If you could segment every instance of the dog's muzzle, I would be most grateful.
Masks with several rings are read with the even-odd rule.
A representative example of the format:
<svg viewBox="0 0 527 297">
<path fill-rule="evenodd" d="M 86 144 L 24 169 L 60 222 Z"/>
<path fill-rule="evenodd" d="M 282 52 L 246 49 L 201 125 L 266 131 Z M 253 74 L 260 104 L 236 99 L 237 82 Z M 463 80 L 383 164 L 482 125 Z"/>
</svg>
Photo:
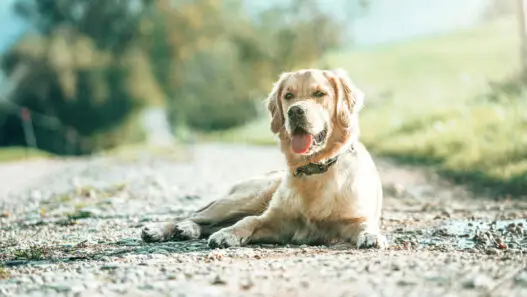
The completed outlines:
<svg viewBox="0 0 527 297">
<path fill-rule="evenodd" d="M 287 113 L 289 119 L 289 123 L 292 133 L 293 134 L 304 133 L 308 133 L 313 134 L 313 138 L 314 144 L 320 144 L 325 141 L 327 134 L 327 128 L 325 128 L 319 132 L 312 131 L 312 127 L 308 120 L 306 115 L 307 113 L 303 107 L 299 106 L 291 106 Z"/>
<path fill-rule="evenodd" d="M 294 152 L 298 154 L 304 154 L 312 152 L 324 145 L 328 133 L 327 127 L 321 130 L 315 130 L 312 124 L 308 120 L 307 112 L 302 106 L 291 106 L 288 110 L 287 114 L 289 125 L 289 129 L 291 133 L 291 145 Z"/>
<path fill-rule="evenodd" d="M 306 112 L 305 109 L 299 106 L 291 106 L 287 112 L 291 128 L 295 127 L 299 127 L 305 129 L 307 124 L 306 116 Z"/>
</svg>

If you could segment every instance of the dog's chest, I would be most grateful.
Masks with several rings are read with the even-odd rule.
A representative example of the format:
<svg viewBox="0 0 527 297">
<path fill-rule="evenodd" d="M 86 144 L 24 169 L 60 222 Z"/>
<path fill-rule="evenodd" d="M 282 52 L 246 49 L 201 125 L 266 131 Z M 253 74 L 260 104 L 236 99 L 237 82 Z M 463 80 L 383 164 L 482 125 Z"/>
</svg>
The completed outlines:
<svg viewBox="0 0 527 297">
<path fill-rule="evenodd" d="M 356 203 L 355 195 L 352 188 L 348 184 L 341 181 L 336 179 L 326 179 L 322 181 L 315 180 L 305 183 L 299 187 L 294 187 L 290 195 L 290 201 L 295 205 L 291 205 L 293 209 L 297 210 L 299 215 L 309 221 L 320 221 L 346 219 L 356 215 Z"/>
</svg>

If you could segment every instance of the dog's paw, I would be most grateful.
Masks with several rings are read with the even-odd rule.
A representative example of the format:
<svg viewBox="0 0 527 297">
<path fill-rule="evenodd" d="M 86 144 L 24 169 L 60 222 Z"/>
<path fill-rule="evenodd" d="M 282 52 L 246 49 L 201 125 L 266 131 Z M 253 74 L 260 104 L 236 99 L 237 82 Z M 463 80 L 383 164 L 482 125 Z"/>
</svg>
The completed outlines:
<svg viewBox="0 0 527 297">
<path fill-rule="evenodd" d="M 375 232 L 362 231 L 358 236 L 356 246 L 360 249 L 371 248 L 384 249 L 388 246 L 387 239 L 382 234 Z"/>
<path fill-rule="evenodd" d="M 160 225 L 156 225 L 149 227 L 145 227 L 142 229 L 141 236 L 142 240 L 146 242 L 153 242 L 176 241 L 180 241 L 196 239 L 200 238 L 201 230 L 199 225 L 189 220 L 185 220 L 178 223 L 177 224 L 171 223 Z"/>
<path fill-rule="evenodd" d="M 165 227 L 161 226 L 153 225 L 155 226 L 145 227 L 141 230 L 141 239 L 145 242 L 149 242 L 147 243 L 154 242 L 159 242 L 166 241 Z"/>
<path fill-rule="evenodd" d="M 201 227 L 196 223 L 190 220 L 185 220 L 176 224 L 172 233 L 171 239 L 177 241 L 181 241 L 199 239 L 201 235 Z"/>
<path fill-rule="evenodd" d="M 233 233 L 232 231 L 228 230 L 219 230 L 211 235 L 208 240 L 208 246 L 211 248 L 224 248 L 241 246 L 243 244 L 244 238 L 238 236 Z"/>
</svg>

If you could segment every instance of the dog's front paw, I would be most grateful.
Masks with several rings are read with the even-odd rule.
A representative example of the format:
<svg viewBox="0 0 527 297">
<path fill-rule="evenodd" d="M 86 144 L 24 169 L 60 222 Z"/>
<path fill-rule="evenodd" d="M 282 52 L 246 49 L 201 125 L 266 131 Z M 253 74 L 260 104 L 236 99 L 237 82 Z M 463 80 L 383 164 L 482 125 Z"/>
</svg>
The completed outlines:
<svg viewBox="0 0 527 297">
<path fill-rule="evenodd" d="M 211 235 L 208 240 L 208 246 L 211 248 L 224 248 L 241 246 L 244 242 L 244 238 L 238 236 L 231 231 L 229 230 L 219 230 Z"/>
<path fill-rule="evenodd" d="M 151 243 L 152 242 L 159 242 L 166 241 L 165 227 L 161 226 L 153 225 L 155 226 L 145 227 L 141 230 L 141 239 L 145 242 Z"/>
<path fill-rule="evenodd" d="M 149 227 L 143 227 L 141 234 L 141 238 L 146 242 L 151 242 L 176 241 L 180 241 L 196 239 L 200 238 L 201 231 L 200 226 L 194 222 L 189 220 L 185 220 L 175 224 L 171 223 L 156 225 Z"/>
<path fill-rule="evenodd" d="M 201 227 L 196 223 L 190 220 L 183 220 L 175 225 L 172 234 L 171 239 L 176 241 L 180 241 L 189 240 L 199 239 L 201 235 Z"/>
<path fill-rule="evenodd" d="M 382 234 L 375 232 L 362 231 L 358 236 L 357 241 L 356 247 L 360 249 L 369 248 L 385 249 L 388 245 L 387 240 Z"/>
</svg>

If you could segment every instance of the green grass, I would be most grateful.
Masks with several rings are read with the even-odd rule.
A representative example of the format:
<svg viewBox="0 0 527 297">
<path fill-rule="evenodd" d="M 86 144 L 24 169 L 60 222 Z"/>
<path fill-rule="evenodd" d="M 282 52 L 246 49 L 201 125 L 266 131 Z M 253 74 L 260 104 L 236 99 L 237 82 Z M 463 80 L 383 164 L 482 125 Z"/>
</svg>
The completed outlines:
<svg viewBox="0 0 527 297">
<path fill-rule="evenodd" d="M 182 147 L 177 145 L 171 146 L 160 146 L 150 145 L 141 141 L 140 143 L 128 144 L 121 145 L 114 148 L 105 150 L 98 153 L 95 155 L 110 157 L 123 161 L 136 161 L 144 157 L 153 156 L 176 162 L 181 161 L 186 161 L 190 159 L 189 152 Z"/>
<path fill-rule="evenodd" d="M 267 118 L 261 118 L 256 121 L 244 126 L 239 127 L 223 131 L 216 131 L 199 135 L 200 140 L 209 141 L 217 141 L 239 143 L 246 143 L 256 145 L 276 145 L 278 142 L 274 138 L 270 130 L 269 122 Z"/>
<path fill-rule="evenodd" d="M 10 277 L 10 272 L 1 266 L 0 267 L 0 280 L 2 280 L 9 279 Z"/>
<path fill-rule="evenodd" d="M 496 193 L 518 195 L 527 193 L 527 99 L 527 87 L 519 87 L 512 90 L 491 87 L 491 83 L 509 81 L 519 69 L 519 42 L 515 18 L 508 17 L 481 25 L 476 28 L 442 36 L 420 39 L 356 51 L 330 53 L 326 59 L 332 67 L 341 67 L 347 69 L 354 81 L 367 95 L 367 103 L 361 115 L 362 140 L 376 155 L 392 157 L 400 161 L 431 165 L 446 176 L 471 185 L 478 189 L 489 189 Z M 266 120 L 260 120 L 248 126 L 208 136 L 221 140 L 248 142 L 262 144 L 275 144 L 268 129 Z"/>
<path fill-rule="evenodd" d="M 10 162 L 23 160 L 28 159 L 36 159 L 49 158 L 53 156 L 52 154 L 39 150 L 30 148 L 18 147 L 5 147 L 0 149 L 0 163 Z"/>
</svg>

